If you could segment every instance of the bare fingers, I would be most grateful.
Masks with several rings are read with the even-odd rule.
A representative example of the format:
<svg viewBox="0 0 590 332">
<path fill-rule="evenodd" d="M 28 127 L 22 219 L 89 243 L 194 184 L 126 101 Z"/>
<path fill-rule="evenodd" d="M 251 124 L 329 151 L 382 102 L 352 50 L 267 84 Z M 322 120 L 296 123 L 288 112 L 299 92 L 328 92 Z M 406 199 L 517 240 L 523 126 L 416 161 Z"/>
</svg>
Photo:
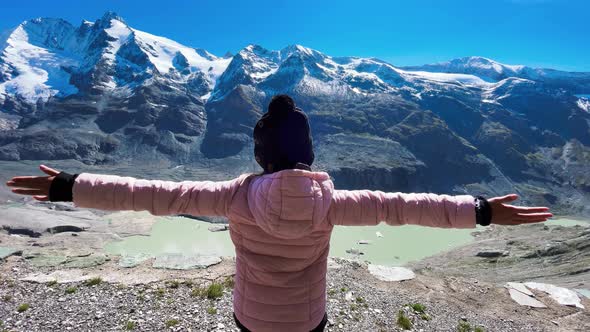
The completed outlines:
<svg viewBox="0 0 590 332">
<path fill-rule="evenodd" d="M 30 188 L 45 187 L 49 186 L 50 182 L 49 177 L 45 176 L 19 176 L 11 178 L 6 184 L 7 186 L 18 187 L 25 187 Z"/>
<path fill-rule="evenodd" d="M 509 223 L 512 224 L 535 223 L 547 221 L 547 219 L 552 217 L 553 215 L 550 213 L 517 213 L 512 219 L 513 223 Z"/>
<path fill-rule="evenodd" d="M 546 207 L 529 207 L 519 206 L 505 205 L 508 207 L 512 208 L 515 214 L 516 213 L 531 213 L 548 212 L 550 208 Z"/>
<path fill-rule="evenodd" d="M 35 195 L 40 196 L 45 195 L 48 193 L 47 190 L 28 189 L 20 188 L 16 188 L 12 189 L 12 192 L 16 194 L 27 195 Z"/>
<path fill-rule="evenodd" d="M 42 171 L 48 175 L 51 176 L 55 176 L 59 174 L 60 172 L 56 170 L 44 165 L 40 165 L 39 167 L 41 171 Z"/>
</svg>

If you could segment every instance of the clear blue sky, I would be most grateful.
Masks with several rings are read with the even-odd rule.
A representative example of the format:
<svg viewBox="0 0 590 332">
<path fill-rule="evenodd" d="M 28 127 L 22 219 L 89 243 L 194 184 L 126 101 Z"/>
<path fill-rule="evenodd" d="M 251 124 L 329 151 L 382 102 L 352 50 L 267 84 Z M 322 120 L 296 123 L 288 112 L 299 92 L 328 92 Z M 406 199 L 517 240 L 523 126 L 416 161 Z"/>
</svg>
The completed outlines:
<svg viewBox="0 0 590 332">
<path fill-rule="evenodd" d="M 489 57 L 508 64 L 523 64 L 569 70 L 590 71 L 590 47 L 589 0 L 468 0 L 344 1 L 304 0 L 292 1 L 274 0 L 270 1 L 150 0 L 136 1 L 114 0 L 88 1 L 12 0 L 0 2 L 0 31 L 14 27 L 24 20 L 37 17 L 61 17 L 78 26 L 82 19 L 94 21 L 108 10 L 115 11 L 134 28 L 170 38 L 190 46 L 204 48 L 215 54 L 222 55 L 227 51 L 234 53 L 251 42 L 270 49 L 279 49 L 290 44 L 301 44 L 334 56 L 352 55 L 377 57 L 399 66 L 443 61 L 458 57 L 474 55 Z"/>
</svg>

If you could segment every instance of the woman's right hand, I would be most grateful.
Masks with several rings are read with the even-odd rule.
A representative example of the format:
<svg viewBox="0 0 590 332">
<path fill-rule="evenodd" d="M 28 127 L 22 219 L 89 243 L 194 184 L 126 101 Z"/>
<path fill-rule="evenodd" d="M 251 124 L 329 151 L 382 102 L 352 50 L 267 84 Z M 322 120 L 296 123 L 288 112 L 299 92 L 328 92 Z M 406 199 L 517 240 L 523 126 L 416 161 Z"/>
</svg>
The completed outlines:
<svg viewBox="0 0 590 332">
<path fill-rule="evenodd" d="M 488 201 L 492 210 L 492 217 L 491 224 L 508 225 L 518 225 L 522 224 L 542 222 L 546 221 L 553 216 L 548 207 L 531 207 L 517 206 L 506 204 L 506 203 L 514 201 L 519 198 L 517 194 L 509 194 L 509 195 L 488 199 Z"/>
<path fill-rule="evenodd" d="M 51 184 L 53 180 L 60 172 L 44 165 L 40 165 L 40 170 L 49 176 L 20 176 L 14 177 L 5 184 L 10 187 L 14 187 L 11 191 L 17 194 L 30 195 L 35 199 L 41 201 L 48 201 L 50 197 L 48 197 Z"/>
</svg>

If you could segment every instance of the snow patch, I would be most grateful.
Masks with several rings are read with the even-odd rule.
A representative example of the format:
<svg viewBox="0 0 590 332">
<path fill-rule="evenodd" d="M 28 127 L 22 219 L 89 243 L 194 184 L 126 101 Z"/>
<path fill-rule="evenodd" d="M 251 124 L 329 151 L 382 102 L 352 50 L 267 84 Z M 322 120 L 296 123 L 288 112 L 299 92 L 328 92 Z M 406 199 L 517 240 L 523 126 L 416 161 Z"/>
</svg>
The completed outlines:
<svg viewBox="0 0 590 332">
<path fill-rule="evenodd" d="M 182 54 L 187 60 L 189 65 L 193 71 L 200 71 L 207 74 L 213 85 L 225 70 L 231 61 L 231 58 L 218 58 L 209 53 L 203 53 L 203 50 L 197 50 L 193 48 L 185 46 L 167 38 L 153 35 L 139 30 L 132 29 L 135 35 L 136 40 L 146 48 L 151 49 L 151 52 L 145 51 L 149 59 L 161 73 L 166 73 L 174 69 L 173 60 L 177 53 Z"/>
<path fill-rule="evenodd" d="M 76 87 L 69 84 L 70 76 L 63 68 L 78 65 L 77 59 L 58 51 L 50 50 L 30 43 L 27 32 L 22 25 L 15 29 L 6 42 L 2 58 L 5 64 L 0 70 L 12 68 L 17 74 L 9 80 L 0 84 L 0 94 L 18 95 L 27 101 L 33 103 L 40 99 L 44 101 L 55 95 L 65 96 L 79 92 Z"/>
<path fill-rule="evenodd" d="M 579 98 L 576 103 L 577 103 L 578 107 L 585 111 L 590 113 L 590 99 L 586 98 Z"/>
<path fill-rule="evenodd" d="M 400 70 L 400 73 L 410 80 L 417 79 L 427 80 L 436 82 L 447 83 L 452 83 L 464 85 L 469 86 L 488 86 L 493 84 L 485 81 L 479 77 L 474 75 L 464 74 L 457 74 L 443 73 L 420 71 L 404 71 Z"/>
</svg>

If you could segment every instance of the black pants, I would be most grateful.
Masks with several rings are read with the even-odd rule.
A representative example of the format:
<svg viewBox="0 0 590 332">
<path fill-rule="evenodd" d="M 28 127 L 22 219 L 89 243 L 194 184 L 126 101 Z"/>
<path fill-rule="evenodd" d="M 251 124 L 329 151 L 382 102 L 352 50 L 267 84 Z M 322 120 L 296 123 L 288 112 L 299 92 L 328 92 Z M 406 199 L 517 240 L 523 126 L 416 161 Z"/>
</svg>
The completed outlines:
<svg viewBox="0 0 590 332">
<path fill-rule="evenodd" d="M 311 331 L 309 332 L 323 332 L 326 325 L 328 321 L 327 312 L 324 316 L 324 317 L 317 327 L 315 328 Z M 239 328 L 241 332 L 252 332 L 240 323 L 240 322 L 234 314 L 234 319 L 238 328 Z"/>
</svg>

